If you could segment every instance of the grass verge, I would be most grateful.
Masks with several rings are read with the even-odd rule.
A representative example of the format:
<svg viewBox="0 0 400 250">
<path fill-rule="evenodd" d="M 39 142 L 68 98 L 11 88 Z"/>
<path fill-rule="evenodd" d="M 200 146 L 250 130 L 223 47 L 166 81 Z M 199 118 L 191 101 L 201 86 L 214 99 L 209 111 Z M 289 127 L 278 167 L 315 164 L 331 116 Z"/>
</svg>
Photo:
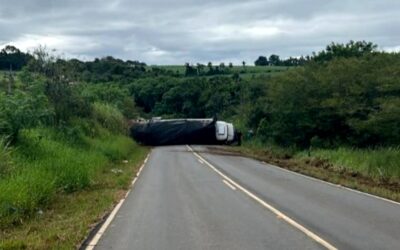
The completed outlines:
<svg viewBox="0 0 400 250">
<path fill-rule="evenodd" d="M 341 148 L 333 150 L 314 150 L 310 152 L 300 151 L 293 149 L 287 149 L 276 147 L 271 147 L 247 144 L 241 147 L 231 147 L 213 148 L 221 153 L 246 156 L 275 165 L 296 172 L 336 184 L 400 202 L 400 190 L 399 159 L 400 151 L 396 149 L 383 148 L 374 150 L 370 149 L 347 149 Z"/>
<path fill-rule="evenodd" d="M 11 153 L 13 172 L 0 178 L 0 210 L 1 214 L 0 233 L 0 249 L 76 249 L 88 234 L 91 228 L 97 222 L 112 208 L 129 187 L 130 182 L 149 149 L 137 145 L 129 138 L 122 135 L 101 131 L 100 135 L 93 137 L 85 136 L 77 143 L 65 138 L 54 130 L 42 129 L 36 129 L 22 132 L 19 145 Z"/>
<path fill-rule="evenodd" d="M 364 149 L 350 148 L 326 149 L 316 149 L 309 152 L 300 152 L 295 155 L 296 158 L 305 159 L 319 159 L 326 160 L 331 163 L 339 171 L 345 170 L 371 177 L 379 181 L 384 181 L 390 183 L 400 182 L 400 148 L 393 148 L 387 147 L 389 148 Z"/>
</svg>

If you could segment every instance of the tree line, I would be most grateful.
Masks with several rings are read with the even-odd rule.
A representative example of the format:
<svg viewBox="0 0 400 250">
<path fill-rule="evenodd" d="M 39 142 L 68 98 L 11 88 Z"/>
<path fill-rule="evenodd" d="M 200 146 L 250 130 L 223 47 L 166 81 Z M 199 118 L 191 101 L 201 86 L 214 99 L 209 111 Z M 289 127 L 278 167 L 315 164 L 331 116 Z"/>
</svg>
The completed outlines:
<svg viewBox="0 0 400 250">
<path fill-rule="evenodd" d="M 169 78 L 155 79 L 143 79 L 132 83 L 132 93 L 135 97 L 136 103 L 145 113 L 170 117 L 203 117 L 217 114 L 221 117 L 233 120 L 243 130 L 252 130 L 257 138 L 263 142 L 305 148 L 310 146 L 325 147 L 352 146 L 356 147 L 395 146 L 400 144 L 400 86 L 398 70 L 400 66 L 400 54 L 375 51 L 377 46 L 371 43 L 350 41 L 346 44 L 329 44 L 325 50 L 314 54 L 306 64 L 273 77 L 269 76 L 256 79 L 245 79 L 222 76 L 207 78 L 201 77 L 177 80 Z"/>
<path fill-rule="evenodd" d="M 188 63 L 185 63 L 185 71 L 184 75 L 187 76 L 211 76 L 215 75 L 232 74 L 233 65 L 234 64 L 230 62 L 227 66 L 223 62 L 218 65 L 214 65 L 210 62 L 209 61 L 206 65 L 199 63 L 195 64 L 197 65 L 192 65 Z"/>
<path fill-rule="evenodd" d="M 268 57 L 264 56 L 260 56 L 255 60 L 254 64 L 257 66 L 301 66 L 311 61 L 318 62 L 324 62 L 329 61 L 335 58 L 342 57 L 346 58 L 353 57 L 360 57 L 366 54 L 372 53 L 377 51 L 378 46 L 372 42 L 362 41 L 352 41 L 352 40 L 345 44 L 341 43 L 336 43 L 332 42 L 331 44 L 327 45 L 325 49 L 317 53 L 313 52 L 311 56 L 290 57 L 286 59 L 281 59 L 279 55 L 273 54 Z"/>
<path fill-rule="evenodd" d="M 310 57 L 308 56 L 304 57 L 302 56 L 298 58 L 292 57 L 291 57 L 287 59 L 281 59 L 279 55 L 271 54 L 268 58 L 265 56 L 259 56 L 255 62 L 254 61 L 255 66 L 301 66 L 305 64 L 306 62 L 310 61 Z"/>
<path fill-rule="evenodd" d="M 81 62 L 75 59 L 63 60 L 57 58 L 45 59 L 50 56 L 38 51 L 32 55 L 34 59 L 23 68 L 19 75 L 20 80 L 8 95 L 5 87 L 0 87 L 3 91 L 0 97 L 0 134 L 7 134 L 15 137 L 21 127 L 44 123 L 63 124 L 77 116 L 84 116 L 90 114 L 88 102 L 106 102 L 120 109 L 127 118 L 160 116 L 169 117 L 190 117 L 199 118 L 216 116 L 233 121 L 243 131 L 253 130 L 256 138 L 266 143 L 271 143 L 287 146 L 308 147 L 312 145 L 322 147 L 335 147 L 343 145 L 362 147 L 400 144 L 400 84 L 399 80 L 400 57 L 399 53 L 388 53 L 376 51 L 376 46 L 371 43 L 351 41 L 347 44 L 329 44 L 325 50 L 313 54 L 312 58 L 303 65 L 274 76 L 268 75 L 252 78 L 242 78 L 240 74 L 235 75 L 229 74 L 207 75 L 210 70 L 216 71 L 216 66 L 205 66 L 200 75 L 198 66 L 187 65 L 194 73 L 185 77 L 170 70 L 154 67 L 150 68 L 143 63 L 132 61 L 124 61 L 110 57 L 99 59 L 89 62 Z M 221 68 L 231 69 L 229 65 Z"/>
<path fill-rule="evenodd" d="M 32 55 L 28 53 L 21 52 L 19 49 L 14 46 L 10 45 L 6 45 L 0 52 L 0 70 L 20 70 L 32 59 Z"/>
<path fill-rule="evenodd" d="M 266 84 L 266 94 L 258 99 L 249 112 L 249 125 L 256 129 L 258 136 L 264 141 L 268 141 L 285 146 L 296 145 L 302 147 L 307 147 L 311 145 L 321 147 L 336 147 L 344 145 L 360 147 L 394 145 L 400 145 L 400 86 L 398 68 L 400 64 L 400 54 L 374 53 L 359 57 L 335 58 L 324 64 L 313 62 L 275 77 Z"/>
</svg>

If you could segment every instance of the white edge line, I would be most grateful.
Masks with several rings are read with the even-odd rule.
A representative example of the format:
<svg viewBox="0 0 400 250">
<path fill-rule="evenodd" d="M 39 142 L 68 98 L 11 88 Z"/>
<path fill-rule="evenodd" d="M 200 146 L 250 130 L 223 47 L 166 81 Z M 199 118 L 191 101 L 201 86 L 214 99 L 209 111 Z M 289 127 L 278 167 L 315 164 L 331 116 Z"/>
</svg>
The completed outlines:
<svg viewBox="0 0 400 250">
<path fill-rule="evenodd" d="M 188 145 L 186 145 L 187 149 L 191 152 L 193 152 L 193 149 Z"/>
<path fill-rule="evenodd" d="M 136 176 L 133 180 L 130 188 L 127 192 L 124 199 L 121 199 L 117 205 L 114 208 L 104 223 L 101 227 L 97 232 L 96 234 L 88 244 L 85 249 L 86 250 L 91 250 L 95 247 L 102 236 L 116 215 L 123 203 L 131 191 L 133 187 L 136 182 L 138 177 L 144 166 L 145 166 L 151 152 L 149 152 L 139 170 Z"/>
<path fill-rule="evenodd" d="M 96 234 L 92 240 L 88 245 L 86 248 L 86 250 L 93 249 L 96 245 L 103 234 L 109 225 L 110 225 L 116 214 L 119 210 L 125 200 L 126 199 L 121 199 L 120 201 L 115 207 L 105 222 Z"/>
<path fill-rule="evenodd" d="M 195 156 L 202 160 L 209 167 L 222 177 L 227 180 L 233 185 L 250 197 L 268 209 L 282 219 L 286 221 L 286 222 L 305 234 L 312 239 L 320 244 L 326 248 L 330 250 L 336 250 L 338 249 L 317 235 L 298 223 L 278 210 L 255 195 L 237 183 L 217 169 L 196 152 L 192 151 Z"/>
<path fill-rule="evenodd" d="M 341 184 L 336 184 L 326 181 L 310 176 L 293 171 L 277 166 L 267 163 L 264 161 L 259 161 L 269 167 L 277 168 L 276 169 L 288 172 L 292 174 L 300 176 L 319 182 L 324 183 L 333 187 L 339 188 L 340 189 L 344 189 L 350 191 L 367 196 L 374 198 L 394 204 L 399 205 L 400 205 L 400 203 L 386 198 L 371 194 L 354 189 L 345 186 L 339 185 Z"/>
<path fill-rule="evenodd" d="M 204 164 L 204 162 L 202 160 L 198 159 L 198 161 L 200 164 Z"/>
<path fill-rule="evenodd" d="M 225 179 L 222 180 L 223 182 L 224 183 L 233 190 L 236 190 L 236 187 L 231 184 Z"/>
</svg>

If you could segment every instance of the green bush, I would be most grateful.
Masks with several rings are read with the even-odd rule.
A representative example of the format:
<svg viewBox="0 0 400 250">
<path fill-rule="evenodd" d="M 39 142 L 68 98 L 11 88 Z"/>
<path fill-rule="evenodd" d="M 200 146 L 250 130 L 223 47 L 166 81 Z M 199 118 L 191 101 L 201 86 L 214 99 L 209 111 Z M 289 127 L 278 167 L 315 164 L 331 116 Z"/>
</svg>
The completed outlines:
<svg viewBox="0 0 400 250">
<path fill-rule="evenodd" d="M 118 133 L 126 134 L 127 130 L 127 126 L 124 117 L 120 111 L 115 107 L 109 104 L 108 104 L 97 102 L 93 103 L 93 111 L 92 115 L 94 119 L 100 123 L 103 127 L 113 132 Z"/>
<path fill-rule="evenodd" d="M 313 136 L 310 141 L 310 146 L 313 148 L 324 148 L 326 146 L 323 140 L 317 136 Z"/>
<path fill-rule="evenodd" d="M 48 124 L 52 118 L 52 112 L 48 105 L 47 98 L 42 94 L 34 92 L 30 93 L 17 90 L 11 95 L 6 95 L 0 91 L 0 135 L 8 136 L 10 140 L 14 141 L 18 135 L 19 131 L 24 128 L 30 128 L 42 124 Z"/>
<path fill-rule="evenodd" d="M 77 117 L 89 117 L 91 112 L 91 107 L 89 102 L 83 98 L 80 92 L 79 93 L 80 89 L 75 86 L 64 80 L 60 80 L 48 79 L 46 83 L 45 93 L 52 106 L 54 110 L 54 120 L 57 125 L 69 122 L 72 118 Z"/>
<path fill-rule="evenodd" d="M 257 133 L 256 134 L 260 139 L 264 141 L 268 140 L 269 136 L 270 133 L 272 132 L 270 128 L 269 129 L 269 124 L 267 119 L 266 118 L 262 118 L 257 129 Z"/>
</svg>

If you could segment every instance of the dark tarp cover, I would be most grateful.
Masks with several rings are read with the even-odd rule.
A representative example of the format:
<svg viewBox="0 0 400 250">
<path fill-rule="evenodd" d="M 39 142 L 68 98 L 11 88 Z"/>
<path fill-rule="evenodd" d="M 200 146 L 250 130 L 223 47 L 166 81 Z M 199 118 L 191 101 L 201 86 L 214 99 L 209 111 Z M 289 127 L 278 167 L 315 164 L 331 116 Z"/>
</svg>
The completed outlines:
<svg viewBox="0 0 400 250">
<path fill-rule="evenodd" d="M 164 120 L 159 120 L 144 122 L 134 123 L 130 129 L 132 137 L 137 141 L 146 145 L 171 145 L 194 144 L 218 144 L 216 137 L 216 118 L 212 119 L 186 119 Z"/>
</svg>

